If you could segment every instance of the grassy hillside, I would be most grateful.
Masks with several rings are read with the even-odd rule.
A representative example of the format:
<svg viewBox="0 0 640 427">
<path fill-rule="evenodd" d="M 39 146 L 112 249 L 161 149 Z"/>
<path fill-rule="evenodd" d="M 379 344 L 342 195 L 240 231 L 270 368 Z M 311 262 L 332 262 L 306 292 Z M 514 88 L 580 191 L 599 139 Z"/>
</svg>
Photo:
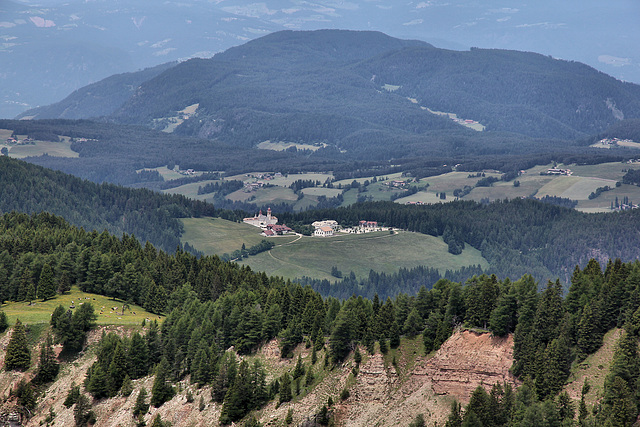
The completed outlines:
<svg viewBox="0 0 640 427">
<path fill-rule="evenodd" d="M 268 274 L 292 278 L 305 276 L 322 279 L 336 280 L 330 275 L 333 265 L 345 274 L 353 271 L 357 278 L 366 278 L 371 270 L 379 272 L 392 273 L 403 267 L 410 268 L 421 265 L 436 268 L 443 274 L 447 269 L 456 270 L 463 266 L 476 265 L 489 266 L 478 251 L 468 246 L 461 255 L 455 256 L 447 252 L 447 246 L 440 238 L 407 232 L 390 235 L 387 231 L 360 235 L 340 235 L 330 238 L 303 237 L 289 244 L 279 245 L 271 250 L 246 259 L 241 262 L 258 271 L 264 271 Z"/>
<path fill-rule="evenodd" d="M 77 287 L 73 287 L 71 291 L 63 295 L 58 295 L 54 298 L 46 301 L 35 300 L 30 304 L 26 302 L 9 302 L 2 305 L 2 309 L 7 315 L 10 325 L 13 325 L 18 317 L 23 323 L 32 324 L 49 323 L 53 311 L 60 305 L 68 308 L 73 305 L 77 307 L 83 303 L 91 303 L 98 317 L 97 323 L 101 325 L 140 325 L 144 319 L 161 321 L 163 317 L 148 312 L 139 306 L 132 304 L 122 312 L 123 302 L 118 300 L 114 300 L 105 296 L 81 291 Z"/>
<path fill-rule="evenodd" d="M 218 218 L 213 218 L 205 217 L 203 218 L 183 218 L 182 221 L 185 230 L 181 240 L 183 244 L 187 242 L 192 246 L 207 255 L 230 253 L 241 248 L 243 243 L 247 247 L 255 245 L 261 242 L 265 237 L 260 235 L 261 230 L 253 226 L 242 223 L 238 223 Z M 296 236 L 279 236 L 271 238 L 277 244 L 289 243 L 297 238 Z"/>
<path fill-rule="evenodd" d="M 488 266 L 487 262 L 476 249 L 468 246 L 461 255 L 455 256 L 447 252 L 447 245 L 439 238 L 418 233 L 402 232 L 391 235 L 387 231 L 357 235 L 338 235 L 331 238 L 284 236 L 269 238 L 277 245 L 272 250 L 244 259 L 242 263 L 250 266 L 253 270 L 264 271 L 268 274 L 293 278 L 305 276 L 314 278 L 335 280 L 330 273 L 334 265 L 346 275 L 353 270 L 358 278 L 367 277 L 371 269 L 378 272 L 392 273 L 403 267 L 410 268 L 422 265 L 439 269 L 443 275 L 446 269 L 456 270 L 463 266 L 480 265 L 484 268 Z M 182 220 L 185 230 L 182 241 L 207 254 L 218 254 L 229 253 L 241 248 L 243 243 L 248 247 L 257 244 L 266 237 L 260 235 L 260 230 L 250 225 L 236 223 L 216 218 L 186 218 Z"/>
</svg>

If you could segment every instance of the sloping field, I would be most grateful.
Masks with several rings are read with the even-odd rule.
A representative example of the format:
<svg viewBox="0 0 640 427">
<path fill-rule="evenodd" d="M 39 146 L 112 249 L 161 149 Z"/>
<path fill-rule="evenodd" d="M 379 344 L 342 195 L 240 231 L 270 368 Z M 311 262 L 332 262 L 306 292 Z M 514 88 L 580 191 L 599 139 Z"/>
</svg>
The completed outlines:
<svg viewBox="0 0 640 427">
<path fill-rule="evenodd" d="M 44 154 L 55 157 L 75 158 L 79 157 L 79 153 L 72 151 L 70 147 L 71 143 L 66 136 L 62 142 L 39 141 L 35 141 L 35 144 L 19 145 L 0 144 L 0 147 L 7 147 L 9 151 L 9 156 L 13 158 L 21 159 L 32 156 L 40 156 Z"/>
<path fill-rule="evenodd" d="M 261 242 L 265 237 L 260 235 L 261 230 L 256 227 L 242 223 L 238 223 L 217 218 L 185 218 L 181 220 L 184 224 L 185 232 L 181 239 L 182 243 L 188 242 L 192 246 L 201 251 L 207 255 L 230 253 L 241 248 L 243 243 L 248 247 L 255 245 Z M 289 236 L 281 236 L 269 238 L 277 244 L 287 243 L 297 238 L 294 234 Z"/>
<path fill-rule="evenodd" d="M 574 200 L 587 200 L 590 194 L 600 187 L 608 186 L 615 189 L 616 181 L 599 178 L 583 178 L 561 193 L 560 196 Z"/>
<path fill-rule="evenodd" d="M 345 274 L 353 271 L 357 277 L 366 277 L 371 269 L 380 272 L 392 273 L 402 267 L 409 268 L 421 265 L 436 268 L 443 274 L 447 269 L 456 270 L 463 266 L 476 265 L 489 266 L 478 250 L 467 245 L 461 256 L 448 253 L 448 246 L 439 238 L 418 233 L 402 232 L 392 235 L 387 232 L 378 232 L 357 235 L 339 235 L 327 238 L 311 237 L 304 237 L 291 243 L 276 247 L 271 250 L 246 259 L 241 262 L 258 271 L 264 271 L 268 274 L 292 278 L 305 276 L 322 279 L 336 280 L 330 275 L 333 265 Z"/>
<path fill-rule="evenodd" d="M 18 317 L 25 324 L 49 323 L 53 311 L 61 304 L 66 308 L 73 306 L 78 307 L 83 303 L 91 303 L 98 317 L 97 324 L 134 325 L 140 325 L 144 319 L 156 320 L 160 321 L 162 317 L 147 312 L 137 305 L 132 305 L 122 313 L 123 302 L 114 300 L 104 296 L 82 292 L 74 286 L 68 294 L 58 295 L 54 298 L 44 302 L 39 299 L 34 300 L 30 305 L 26 302 L 12 302 L 2 305 L 2 309 L 7 315 L 10 325 L 14 324 Z"/>
<path fill-rule="evenodd" d="M 276 187 L 261 188 L 247 193 L 240 189 L 228 195 L 227 198 L 233 201 L 249 201 L 259 206 L 284 202 L 287 203 L 295 202 L 297 199 L 297 195 L 289 188 L 274 186 Z"/>
<path fill-rule="evenodd" d="M 212 193 L 199 195 L 198 193 L 198 189 L 200 186 L 204 186 L 210 183 L 221 182 L 214 180 L 205 180 L 200 182 L 191 183 L 176 187 L 170 189 L 162 190 L 163 193 L 172 194 L 181 194 L 187 197 L 198 200 L 205 200 L 212 197 Z"/>
</svg>

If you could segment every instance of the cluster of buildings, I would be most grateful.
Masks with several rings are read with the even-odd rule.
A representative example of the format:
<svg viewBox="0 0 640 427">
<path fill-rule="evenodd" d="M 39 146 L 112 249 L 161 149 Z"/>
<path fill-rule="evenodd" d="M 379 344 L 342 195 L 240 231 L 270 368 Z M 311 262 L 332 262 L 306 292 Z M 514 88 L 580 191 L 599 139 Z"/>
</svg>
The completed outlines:
<svg viewBox="0 0 640 427">
<path fill-rule="evenodd" d="M 322 221 L 316 221 L 311 225 L 315 228 L 313 235 L 317 237 L 329 237 L 334 235 L 338 232 L 349 234 L 358 234 L 376 231 L 382 231 L 384 227 L 380 227 L 376 221 L 369 221 L 363 220 L 359 221 L 358 226 L 351 228 L 343 228 L 334 220 L 324 220 Z"/>
<path fill-rule="evenodd" d="M 269 181 L 275 178 L 282 177 L 282 173 L 278 172 L 274 173 L 248 173 L 244 175 L 250 178 L 257 179 L 253 182 L 248 182 L 244 184 L 243 192 L 249 193 L 265 186 L 269 183 L 264 181 Z"/>
<path fill-rule="evenodd" d="M 12 136 L 6 139 L 6 143 L 8 144 L 15 145 L 24 145 L 33 144 L 34 140 L 28 137 L 22 140 L 20 140 Z"/>
<path fill-rule="evenodd" d="M 629 139 L 609 138 L 605 138 L 598 141 L 600 144 L 614 146 L 614 145 L 618 145 L 620 143 L 633 143 L 634 141 Z"/>
<path fill-rule="evenodd" d="M 293 230 L 285 225 L 277 225 L 278 218 L 272 214 L 271 209 L 268 207 L 266 215 L 261 211 L 253 217 L 244 218 L 242 222 L 257 227 L 263 230 L 261 234 L 265 236 L 270 237 L 277 235 L 281 235 L 293 232 Z"/>
</svg>

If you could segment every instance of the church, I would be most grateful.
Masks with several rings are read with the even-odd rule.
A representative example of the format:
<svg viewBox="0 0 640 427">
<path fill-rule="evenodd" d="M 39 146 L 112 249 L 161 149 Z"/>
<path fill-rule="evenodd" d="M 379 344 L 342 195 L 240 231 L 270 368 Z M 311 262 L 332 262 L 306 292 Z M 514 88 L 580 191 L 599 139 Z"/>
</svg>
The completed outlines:
<svg viewBox="0 0 640 427">
<path fill-rule="evenodd" d="M 263 214 L 261 209 L 258 214 L 253 217 L 244 218 L 243 222 L 250 225 L 261 228 L 265 228 L 269 225 L 274 225 L 278 223 L 278 218 L 272 215 L 270 207 L 268 208 L 266 216 Z"/>
</svg>

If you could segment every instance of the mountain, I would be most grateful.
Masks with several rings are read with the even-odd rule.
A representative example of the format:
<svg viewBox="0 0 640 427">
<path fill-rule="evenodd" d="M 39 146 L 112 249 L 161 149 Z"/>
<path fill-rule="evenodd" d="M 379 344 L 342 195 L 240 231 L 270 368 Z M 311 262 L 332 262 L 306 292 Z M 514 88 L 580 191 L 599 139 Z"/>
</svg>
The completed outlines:
<svg viewBox="0 0 640 427">
<path fill-rule="evenodd" d="M 175 65 L 175 63 L 166 63 L 144 70 L 132 73 L 117 74 L 77 90 L 60 102 L 51 105 L 38 108 L 36 117 L 29 117 L 28 113 L 19 115 L 22 118 L 51 118 L 74 119 L 110 115 L 132 96 L 139 86 L 144 82 L 149 80 Z"/>
<path fill-rule="evenodd" d="M 574 139 L 601 132 L 622 118 L 640 118 L 640 86 L 621 82 L 586 65 L 526 52 L 478 49 L 462 52 L 436 48 L 424 42 L 399 40 L 376 32 L 322 30 L 311 32 L 285 31 L 271 34 L 230 49 L 209 59 L 193 59 L 179 64 L 144 82 L 108 119 L 119 123 L 136 124 L 169 130 L 181 135 L 221 140 L 231 144 L 252 147 L 266 140 L 324 144 L 342 151 L 369 152 L 369 157 L 385 158 L 441 152 L 441 132 L 475 133 L 445 117 L 432 112 L 455 113 L 462 121 L 477 122 L 490 132 L 507 132 L 533 138 Z M 106 106 L 88 110 L 80 117 L 89 117 L 92 111 L 108 111 Z M 37 109 L 26 114 L 36 117 L 51 117 Z M 181 118 L 178 127 L 166 127 L 177 117 Z M 194 110 L 187 115 L 183 112 L 189 108 Z"/>
<path fill-rule="evenodd" d="M 163 63 L 197 57 L 206 58 L 231 47 L 273 32 L 287 29 L 312 30 L 327 28 L 381 31 L 396 37 L 424 40 L 442 47 L 463 50 L 472 47 L 510 49 L 540 52 L 558 58 L 581 61 L 625 81 L 640 82 L 640 61 L 636 47 L 640 34 L 634 20 L 640 11 L 638 3 L 627 0 L 613 3 L 596 0 L 566 0 L 560 4 L 545 0 L 516 6 L 504 0 L 478 1 L 466 0 L 409 2 L 388 4 L 367 0 L 302 2 L 294 0 L 267 0 L 255 3 L 239 1 L 170 0 L 159 3 L 151 0 L 139 0 L 134 3 L 121 0 L 42 0 L 8 0 L 0 3 L 0 58 L 3 68 L 0 79 L 0 118 L 13 117 L 27 109 L 55 102 L 79 88 L 114 74 L 152 67 Z M 615 28 L 625 28 L 624 37 L 620 37 Z"/>
</svg>

